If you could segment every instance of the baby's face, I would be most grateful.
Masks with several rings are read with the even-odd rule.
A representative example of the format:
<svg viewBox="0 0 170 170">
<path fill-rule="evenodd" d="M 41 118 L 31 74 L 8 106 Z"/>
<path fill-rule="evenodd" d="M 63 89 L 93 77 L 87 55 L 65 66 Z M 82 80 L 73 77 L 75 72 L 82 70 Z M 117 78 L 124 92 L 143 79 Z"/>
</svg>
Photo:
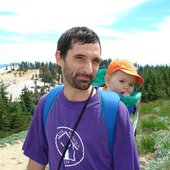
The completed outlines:
<svg viewBox="0 0 170 170">
<path fill-rule="evenodd" d="M 130 75 L 119 70 L 109 76 L 106 76 L 105 78 L 105 82 L 107 87 L 107 91 L 108 90 L 114 91 L 124 96 L 129 96 L 131 92 L 132 92 L 134 87 L 136 83 L 136 79 L 135 76 Z"/>
</svg>

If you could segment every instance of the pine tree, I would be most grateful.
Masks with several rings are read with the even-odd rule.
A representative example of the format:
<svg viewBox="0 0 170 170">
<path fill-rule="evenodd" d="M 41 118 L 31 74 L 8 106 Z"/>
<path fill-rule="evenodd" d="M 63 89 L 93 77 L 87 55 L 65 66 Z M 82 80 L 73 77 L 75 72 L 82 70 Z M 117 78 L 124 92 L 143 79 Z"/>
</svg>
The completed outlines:
<svg viewBox="0 0 170 170">
<path fill-rule="evenodd" d="M 10 120 L 10 116 L 8 111 L 9 103 L 8 103 L 9 101 L 7 96 L 8 94 L 6 90 L 7 88 L 3 82 L 1 80 L 0 85 L 0 130 L 4 131 L 5 130 L 9 130 Z"/>
</svg>

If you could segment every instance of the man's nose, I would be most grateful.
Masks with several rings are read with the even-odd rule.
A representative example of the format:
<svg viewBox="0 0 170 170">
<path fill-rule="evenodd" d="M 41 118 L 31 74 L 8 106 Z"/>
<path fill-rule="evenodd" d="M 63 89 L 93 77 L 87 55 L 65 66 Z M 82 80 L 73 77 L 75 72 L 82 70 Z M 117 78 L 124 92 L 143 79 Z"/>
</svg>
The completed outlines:
<svg viewBox="0 0 170 170">
<path fill-rule="evenodd" d="M 90 62 L 86 62 L 84 66 L 84 70 L 87 74 L 91 74 L 93 69 L 92 67 L 92 63 Z"/>
</svg>

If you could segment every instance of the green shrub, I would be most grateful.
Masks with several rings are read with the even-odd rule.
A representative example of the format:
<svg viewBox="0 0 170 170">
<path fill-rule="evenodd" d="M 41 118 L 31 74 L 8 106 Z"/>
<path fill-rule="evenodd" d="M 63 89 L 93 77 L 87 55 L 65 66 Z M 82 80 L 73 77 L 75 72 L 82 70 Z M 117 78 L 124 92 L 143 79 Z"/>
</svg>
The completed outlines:
<svg viewBox="0 0 170 170">
<path fill-rule="evenodd" d="M 159 117 L 157 119 L 153 117 L 151 117 L 149 118 L 145 120 L 143 120 L 145 119 L 141 120 L 141 127 L 142 129 L 140 130 L 144 131 L 149 130 L 148 132 L 152 130 L 153 131 L 157 131 L 163 129 L 161 130 L 165 130 L 168 129 L 168 125 L 166 120 L 164 119 L 161 120 Z"/>
<path fill-rule="evenodd" d="M 150 136 L 147 136 L 145 137 L 140 140 L 139 147 L 139 153 L 144 154 L 146 154 L 150 152 L 154 152 L 155 150 L 155 141 L 154 137 Z"/>
</svg>

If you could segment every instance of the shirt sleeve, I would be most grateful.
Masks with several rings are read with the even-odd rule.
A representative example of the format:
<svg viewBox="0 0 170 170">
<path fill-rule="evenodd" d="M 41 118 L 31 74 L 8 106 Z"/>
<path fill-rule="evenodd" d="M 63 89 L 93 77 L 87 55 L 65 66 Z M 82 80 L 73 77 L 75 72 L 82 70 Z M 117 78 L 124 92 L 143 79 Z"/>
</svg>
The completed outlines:
<svg viewBox="0 0 170 170">
<path fill-rule="evenodd" d="M 31 159 L 41 164 L 46 165 L 48 162 L 48 145 L 44 131 L 42 116 L 43 108 L 45 100 L 45 94 L 39 101 L 34 113 L 29 129 L 25 140 L 22 148 L 24 151 L 24 155 L 25 155 Z"/>
<path fill-rule="evenodd" d="M 115 135 L 115 142 L 113 146 L 113 162 L 114 170 L 140 170 L 140 168 L 138 154 L 137 148 L 134 135 L 133 133 L 132 126 L 130 119 L 129 113 L 125 105 L 121 102 L 120 101 L 118 115 L 116 124 Z"/>
</svg>

